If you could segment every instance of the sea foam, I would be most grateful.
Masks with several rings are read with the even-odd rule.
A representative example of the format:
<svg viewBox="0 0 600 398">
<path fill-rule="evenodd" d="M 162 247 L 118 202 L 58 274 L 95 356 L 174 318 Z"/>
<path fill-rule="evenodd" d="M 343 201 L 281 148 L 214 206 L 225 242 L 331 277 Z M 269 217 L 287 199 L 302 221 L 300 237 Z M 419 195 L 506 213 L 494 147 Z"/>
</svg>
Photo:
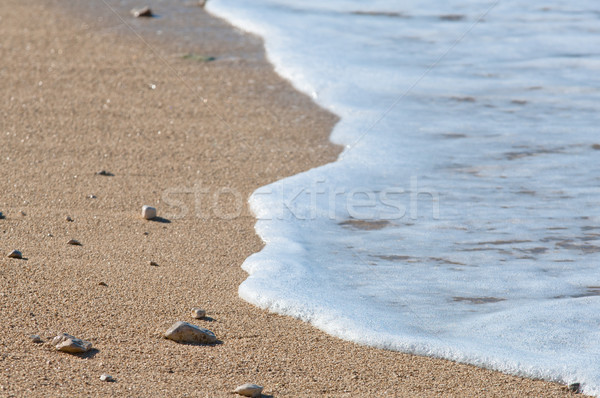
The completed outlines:
<svg viewBox="0 0 600 398">
<path fill-rule="evenodd" d="M 262 187 L 251 196 L 250 205 L 257 218 L 256 230 L 267 246 L 242 264 L 250 276 L 239 288 L 240 297 L 263 308 L 300 318 L 335 336 L 377 347 L 451 359 L 515 374 L 567 383 L 581 382 L 585 393 L 600 395 L 600 135 L 600 14 L 596 2 L 587 0 L 567 4 L 558 0 L 541 2 L 453 0 L 387 2 L 373 1 L 211 0 L 208 10 L 265 39 L 267 54 L 279 74 L 341 118 L 330 139 L 346 147 L 338 161 Z"/>
</svg>

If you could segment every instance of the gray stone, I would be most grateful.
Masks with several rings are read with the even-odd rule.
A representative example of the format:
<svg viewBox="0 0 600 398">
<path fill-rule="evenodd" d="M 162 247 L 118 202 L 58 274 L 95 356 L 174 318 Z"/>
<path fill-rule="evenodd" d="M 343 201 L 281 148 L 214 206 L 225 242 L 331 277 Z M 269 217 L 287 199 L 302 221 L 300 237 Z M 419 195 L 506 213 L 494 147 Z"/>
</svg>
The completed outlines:
<svg viewBox="0 0 600 398">
<path fill-rule="evenodd" d="M 191 316 L 196 319 L 201 319 L 205 317 L 206 315 L 206 311 L 202 309 L 198 308 L 193 308 L 191 311 Z"/>
<path fill-rule="evenodd" d="M 9 258 L 22 259 L 22 254 L 21 252 L 17 250 L 12 250 L 8 255 Z"/>
<path fill-rule="evenodd" d="M 217 339 L 215 335 L 212 331 L 184 322 L 180 321 L 171 326 L 165 333 L 164 337 L 180 343 L 192 343 L 209 344 L 216 343 Z"/>
<path fill-rule="evenodd" d="M 156 218 L 157 214 L 157 212 L 156 208 L 150 206 L 144 205 L 142 208 L 142 217 L 145 219 L 150 220 Z"/>
<path fill-rule="evenodd" d="M 137 18 L 138 17 L 151 17 L 154 15 L 151 10 L 148 6 L 144 6 L 146 7 L 131 10 L 132 15 Z"/>
<path fill-rule="evenodd" d="M 64 333 L 62 333 L 53 338 L 51 344 L 55 346 L 56 350 L 73 354 L 77 354 L 82 353 L 89 351 L 92 347 L 92 343 L 84 340 L 79 339 L 71 335 Z"/>
<path fill-rule="evenodd" d="M 96 175 L 105 176 L 114 176 L 114 174 L 105 170 L 100 170 L 102 171 L 99 171 L 95 173 Z"/>
<path fill-rule="evenodd" d="M 103 374 L 100 376 L 100 380 L 102 381 L 109 382 L 113 382 L 115 381 L 113 377 L 107 374 Z"/>
<path fill-rule="evenodd" d="M 581 392 L 581 384 L 579 383 L 573 383 L 567 386 L 569 391 L 577 394 Z"/>
<path fill-rule="evenodd" d="M 70 239 L 67 243 L 67 244 L 72 245 L 81 246 L 82 244 L 78 241 L 74 239 Z"/>
<path fill-rule="evenodd" d="M 38 335 L 31 335 L 30 338 L 32 342 L 38 344 L 43 342 L 42 338 Z"/>
<path fill-rule="evenodd" d="M 240 395 L 248 397 L 259 397 L 262 395 L 263 387 L 255 384 L 248 383 L 237 387 L 234 391 L 234 392 Z"/>
</svg>

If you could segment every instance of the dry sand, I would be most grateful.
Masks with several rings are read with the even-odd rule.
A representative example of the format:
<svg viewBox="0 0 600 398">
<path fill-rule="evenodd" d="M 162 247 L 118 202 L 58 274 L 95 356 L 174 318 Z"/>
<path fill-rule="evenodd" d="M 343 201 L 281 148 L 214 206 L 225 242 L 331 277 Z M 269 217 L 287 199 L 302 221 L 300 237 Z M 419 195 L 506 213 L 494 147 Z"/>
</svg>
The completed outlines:
<svg viewBox="0 0 600 398">
<path fill-rule="evenodd" d="M 152 50 L 138 37 L 125 31 L 120 20 L 107 9 L 85 20 L 47 0 L 3 0 L 0 4 L 0 209 L 7 217 L 0 222 L 0 396 L 226 396 L 238 385 L 249 382 L 265 385 L 265 394 L 276 396 L 569 396 L 562 385 L 515 377 L 452 362 L 368 348 L 333 338 L 298 320 L 267 313 L 238 299 L 237 288 L 247 275 L 239 267 L 246 257 L 262 248 L 247 210 L 230 221 L 216 215 L 235 209 L 228 195 L 215 207 L 209 195 L 204 196 L 198 213 L 191 190 L 197 182 L 213 193 L 226 186 L 246 196 L 261 185 L 335 159 L 339 149 L 328 143 L 328 134 L 336 120 L 275 75 L 265 58 L 259 39 L 241 34 L 197 8 L 194 15 L 197 24 L 206 27 L 204 36 L 170 46 L 146 24 L 166 24 L 165 18 L 133 22 L 124 6 L 117 10 L 127 22 L 139 27 Z M 186 320 L 212 330 L 223 343 L 215 346 L 182 345 L 163 339 L 162 334 L 174 321 Z M 28 335 L 39 334 L 45 339 L 63 331 L 93 342 L 96 350 L 84 358 L 56 352 L 47 344 L 32 344 Z M 163 217 L 177 210 L 164 203 L 163 193 L 174 191 L 189 210 L 184 218 L 170 217 L 170 223 L 143 221 L 139 215 L 142 204 L 155 205 Z M 189 313 L 192 306 L 207 309 L 209 320 L 191 320 Z M 181 47 L 189 46 L 184 52 L 218 57 L 214 62 L 181 57 Z M 12 249 L 22 250 L 25 260 L 4 257 Z M 105 372 L 118 380 L 111 384 L 98 379 Z M 66 245 L 68 239 L 78 239 L 83 246 Z M 104 168 L 115 176 L 94 175 Z"/>
</svg>

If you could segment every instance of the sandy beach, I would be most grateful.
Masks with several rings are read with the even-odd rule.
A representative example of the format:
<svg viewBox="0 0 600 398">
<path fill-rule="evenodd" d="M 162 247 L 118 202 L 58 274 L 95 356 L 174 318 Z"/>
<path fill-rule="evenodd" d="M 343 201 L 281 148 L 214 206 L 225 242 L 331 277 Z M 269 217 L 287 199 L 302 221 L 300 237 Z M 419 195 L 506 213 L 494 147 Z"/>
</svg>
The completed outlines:
<svg viewBox="0 0 600 398">
<path fill-rule="evenodd" d="M 563 385 L 518 377 L 462 364 L 370 348 L 333 338 L 298 320 L 271 314 L 238 299 L 237 288 L 247 275 L 239 266 L 263 245 L 252 229 L 255 221 L 245 205 L 249 194 L 260 186 L 334 160 L 341 149 L 329 144 L 328 136 L 337 118 L 322 110 L 273 72 L 258 38 L 242 34 L 190 2 L 195 23 L 205 27 L 203 36 L 175 42 L 160 30 L 169 24 L 168 16 L 142 21 L 132 18 L 127 7 L 112 9 L 96 5 L 92 16 L 86 6 L 70 9 L 57 0 L 7 0 L 0 2 L 0 102 L 0 211 L 6 217 L 0 220 L 0 396 L 229 396 L 234 387 L 249 382 L 264 386 L 264 396 L 411 396 L 450 396 L 545 397 L 572 396 Z M 176 321 L 186 321 L 214 331 L 221 344 L 208 346 L 177 344 L 162 335 Z M 95 350 L 80 357 L 58 352 L 47 341 L 62 331 L 92 342 Z M 161 219 L 149 222 L 139 217 L 142 205 L 156 206 Z M 194 306 L 207 310 L 207 319 L 192 319 L 189 312 Z M 24 260 L 6 258 L 11 250 L 21 250 Z M 104 372 L 117 379 L 112 384 L 99 380 Z M 33 343 L 29 335 L 40 335 L 45 343 Z M 66 244 L 75 238 L 81 246 Z M 113 175 L 97 175 L 102 169 Z"/>
</svg>

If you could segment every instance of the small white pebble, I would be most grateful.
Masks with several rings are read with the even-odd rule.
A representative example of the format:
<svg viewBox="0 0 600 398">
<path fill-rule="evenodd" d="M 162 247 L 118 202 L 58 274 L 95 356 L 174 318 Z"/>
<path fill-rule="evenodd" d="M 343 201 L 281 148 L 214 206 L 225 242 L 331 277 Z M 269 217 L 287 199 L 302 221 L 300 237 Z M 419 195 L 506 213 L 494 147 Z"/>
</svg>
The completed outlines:
<svg viewBox="0 0 600 398">
<path fill-rule="evenodd" d="M 191 311 L 191 316 L 196 319 L 201 319 L 205 317 L 206 315 L 206 311 L 202 309 L 198 308 L 193 308 Z"/>
<path fill-rule="evenodd" d="M 109 382 L 113 382 L 114 380 L 115 379 L 111 376 L 107 374 L 103 374 L 100 376 L 100 380 L 102 381 Z"/>
<path fill-rule="evenodd" d="M 262 393 L 263 387 L 255 384 L 248 383 L 237 387 L 234 391 L 234 392 L 240 395 L 248 397 L 260 397 Z"/>
<path fill-rule="evenodd" d="M 150 220 L 157 217 L 157 212 L 156 208 L 150 206 L 144 205 L 142 208 L 142 217 L 147 220 Z"/>
</svg>

